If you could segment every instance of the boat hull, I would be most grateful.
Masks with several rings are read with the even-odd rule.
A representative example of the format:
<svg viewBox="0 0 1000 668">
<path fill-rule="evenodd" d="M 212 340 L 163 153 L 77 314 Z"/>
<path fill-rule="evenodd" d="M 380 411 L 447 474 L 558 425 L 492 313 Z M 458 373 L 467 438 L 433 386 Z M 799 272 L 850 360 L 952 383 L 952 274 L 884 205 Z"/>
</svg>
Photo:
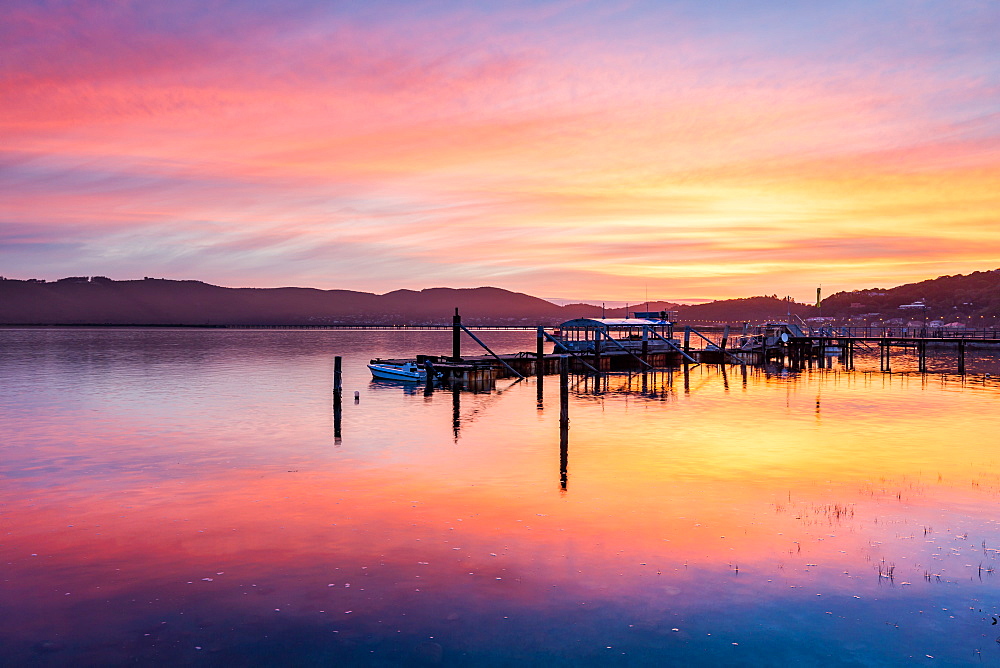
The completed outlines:
<svg viewBox="0 0 1000 668">
<path fill-rule="evenodd" d="M 374 378 L 385 380 L 405 381 L 416 382 L 425 379 L 425 373 L 421 371 L 411 371 L 397 367 L 385 365 L 367 364 Z"/>
</svg>

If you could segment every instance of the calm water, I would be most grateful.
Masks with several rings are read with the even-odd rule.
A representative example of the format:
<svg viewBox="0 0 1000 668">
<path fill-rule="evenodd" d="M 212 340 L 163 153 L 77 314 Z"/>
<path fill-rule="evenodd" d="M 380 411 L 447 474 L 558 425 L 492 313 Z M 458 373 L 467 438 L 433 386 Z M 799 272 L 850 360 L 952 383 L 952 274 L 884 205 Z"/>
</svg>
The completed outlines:
<svg viewBox="0 0 1000 668">
<path fill-rule="evenodd" d="M 798 374 L 715 366 L 577 382 L 571 393 L 569 443 L 560 452 L 558 382 L 500 382 L 494 392 L 472 393 L 372 381 L 364 365 L 370 357 L 448 351 L 449 332 L 359 332 L 160 330 L 0 330 L 0 665 L 102 665 L 787 666 L 999 665 L 1000 661 L 1000 474 L 996 424 L 1000 387 L 993 359 L 972 360 L 963 379 L 945 358 L 928 374 L 907 373 L 907 359 L 894 359 L 896 374 L 878 373 L 878 360 L 858 360 L 859 370 L 818 369 Z M 333 355 L 346 358 L 342 439 L 333 438 L 331 378 Z M 532 332 L 483 333 L 498 351 L 533 350 Z"/>
</svg>

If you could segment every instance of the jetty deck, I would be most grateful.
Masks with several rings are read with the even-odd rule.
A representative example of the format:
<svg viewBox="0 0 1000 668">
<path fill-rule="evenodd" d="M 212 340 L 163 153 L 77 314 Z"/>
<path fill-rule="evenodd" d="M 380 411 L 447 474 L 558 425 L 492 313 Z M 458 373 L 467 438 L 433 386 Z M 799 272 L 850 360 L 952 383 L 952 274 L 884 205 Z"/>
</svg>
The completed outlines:
<svg viewBox="0 0 1000 668">
<path fill-rule="evenodd" d="M 453 325 L 453 354 L 418 355 L 414 358 L 381 360 L 393 364 L 413 362 L 422 367 L 429 363 L 442 380 L 470 381 L 474 382 L 519 376 L 541 376 L 559 373 L 564 358 L 571 373 L 597 373 L 674 368 L 689 363 L 723 364 L 728 363 L 751 365 L 778 362 L 793 368 L 829 365 L 835 356 L 848 368 L 853 367 L 855 353 L 879 353 L 881 368 L 889 371 L 894 354 L 916 354 L 919 370 L 926 371 L 928 358 L 941 354 L 957 355 L 957 371 L 964 374 L 966 351 L 976 348 L 1000 350 L 1000 332 L 989 331 L 945 332 L 870 330 L 819 330 L 807 333 L 797 326 L 789 326 L 785 336 L 776 335 L 773 327 L 730 337 L 728 330 L 703 333 L 689 326 L 683 327 L 683 339 L 671 348 L 660 348 L 643 353 L 609 347 L 588 352 L 564 351 L 546 352 L 543 348 L 551 337 L 539 330 L 536 350 L 497 355 L 472 332 L 461 325 L 458 314 Z M 463 331 L 483 347 L 487 354 L 460 356 L 459 351 Z"/>
</svg>

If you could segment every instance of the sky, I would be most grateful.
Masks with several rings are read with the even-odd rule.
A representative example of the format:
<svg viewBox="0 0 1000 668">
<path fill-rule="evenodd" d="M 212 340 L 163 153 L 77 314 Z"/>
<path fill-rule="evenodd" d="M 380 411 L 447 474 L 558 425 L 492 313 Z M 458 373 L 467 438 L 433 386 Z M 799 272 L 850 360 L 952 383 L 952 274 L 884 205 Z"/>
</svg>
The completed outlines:
<svg viewBox="0 0 1000 668">
<path fill-rule="evenodd" d="M 21 279 L 90 275 L 195 279 L 232 287 L 304 286 L 380 293 L 402 288 L 494 286 L 545 297 L 598 300 L 703 300 L 774 294 L 811 302 L 820 284 L 825 294 L 1000 267 L 1000 4 L 989 0 L 800 2 L 770 1 L 337 2 L 330 0 L 0 1 L 0 275 Z"/>
</svg>

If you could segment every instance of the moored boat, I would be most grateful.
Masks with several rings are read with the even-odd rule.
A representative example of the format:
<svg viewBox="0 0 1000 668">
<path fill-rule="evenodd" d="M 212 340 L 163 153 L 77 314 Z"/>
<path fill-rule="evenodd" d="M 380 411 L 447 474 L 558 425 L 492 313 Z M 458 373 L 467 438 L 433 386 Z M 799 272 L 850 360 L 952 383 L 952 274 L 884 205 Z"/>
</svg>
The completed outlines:
<svg viewBox="0 0 1000 668">
<path fill-rule="evenodd" d="M 628 318 L 580 318 L 567 321 L 561 324 L 549 338 L 556 344 L 555 353 L 580 353 L 591 354 L 604 350 L 623 350 L 629 352 L 648 352 L 677 348 L 677 341 L 673 339 L 673 323 L 670 319 L 670 312 L 637 312 Z"/>
<path fill-rule="evenodd" d="M 377 359 L 372 361 L 367 365 L 371 372 L 374 378 L 387 380 L 408 381 L 418 381 L 423 380 L 426 376 L 426 372 L 412 362 L 408 362 L 401 364 L 385 362 Z"/>
</svg>

